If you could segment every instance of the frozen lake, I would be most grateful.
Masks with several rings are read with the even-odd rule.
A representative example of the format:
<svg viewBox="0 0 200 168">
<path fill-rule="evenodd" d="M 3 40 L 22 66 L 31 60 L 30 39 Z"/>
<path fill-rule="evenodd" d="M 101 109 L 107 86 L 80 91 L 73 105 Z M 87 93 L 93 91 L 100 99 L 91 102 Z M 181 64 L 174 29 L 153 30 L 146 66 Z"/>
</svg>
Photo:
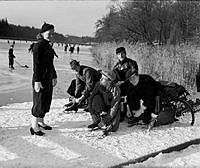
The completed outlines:
<svg viewBox="0 0 200 168">
<path fill-rule="evenodd" d="M 31 86 L 32 72 L 32 54 L 28 52 L 29 45 L 33 42 L 27 41 L 29 42 L 23 41 L 15 41 L 14 54 L 16 57 L 14 67 L 16 69 L 11 72 L 8 67 L 8 52 L 9 48 L 13 41 L 11 39 L 8 44 L 8 40 L 0 40 L 0 80 L 0 105 L 11 104 L 9 103 L 19 102 L 32 101 L 32 90 Z M 54 64 L 58 74 L 58 84 L 54 90 L 54 98 L 61 98 L 66 97 L 66 90 L 69 83 L 74 76 L 69 66 L 70 59 L 75 59 L 79 60 L 81 64 L 92 66 L 94 65 L 92 56 L 89 49 L 91 47 L 85 46 L 80 46 L 80 55 L 76 54 L 76 49 L 74 54 L 70 56 L 69 51 L 66 55 L 64 51 L 64 46 L 55 43 L 54 48 L 56 52 L 59 57 L 54 59 Z M 19 65 L 25 66 L 23 65 L 28 65 L 29 68 L 24 68 Z"/>
</svg>

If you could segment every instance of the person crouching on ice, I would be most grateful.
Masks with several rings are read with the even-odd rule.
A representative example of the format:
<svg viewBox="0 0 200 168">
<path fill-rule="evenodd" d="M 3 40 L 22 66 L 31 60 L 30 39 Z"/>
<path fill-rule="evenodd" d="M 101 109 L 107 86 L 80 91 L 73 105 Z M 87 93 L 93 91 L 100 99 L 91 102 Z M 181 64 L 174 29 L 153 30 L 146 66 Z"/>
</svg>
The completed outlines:
<svg viewBox="0 0 200 168">
<path fill-rule="evenodd" d="M 119 109 L 120 101 L 120 91 L 119 86 L 116 86 L 114 82 L 115 78 L 116 78 L 116 74 L 112 72 L 102 71 L 101 70 L 102 77 L 98 83 L 96 84 L 94 89 L 90 97 L 89 102 L 89 109 L 93 122 L 93 123 L 88 126 L 88 128 L 94 129 L 98 127 L 105 130 L 109 132 L 110 131 L 114 132 L 118 129 L 120 121 L 120 107 Z"/>
<path fill-rule="evenodd" d="M 70 96 L 70 101 L 69 103 L 64 105 L 64 109 L 65 108 L 64 112 L 71 111 L 78 111 L 78 107 L 79 108 L 83 107 L 84 102 L 87 106 L 87 107 L 83 110 L 88 111 L 88 108 L 87 102 L 85 103 L 85 102 L 89 97 L 94 88 L 96 83 L 101 79 L 101 73 L 95 69 L 92 68 L 88 66 L 82 65 L 76 60 L 72 60 L 70 63 L 71 68 L 76 74 L 76 79 L 72 80 L 72 81 L 67 91 L 67 92 L 71 97 Z"/>
<path fill-rule="evenodd" d="M 156 103 L 156 97 L 158 94 L 161 88 L 161 87 L 160 83 L 154 80 L 151 76 L 143 74 L 139 74 L 136 72 L 134 72 L 129 78 L 130 83 L 128 83 L 127 88 L 127 102 L 129 107 L 131 111 L 134 115 L 134 117 L 128 122 L 128 126 L 130 127 L 137 124 L 140 120 L 145 124 L 149 124 L 151 121 L 152 117 L 152 113 L 156 112 L 155 111 Z"/>
</svg>

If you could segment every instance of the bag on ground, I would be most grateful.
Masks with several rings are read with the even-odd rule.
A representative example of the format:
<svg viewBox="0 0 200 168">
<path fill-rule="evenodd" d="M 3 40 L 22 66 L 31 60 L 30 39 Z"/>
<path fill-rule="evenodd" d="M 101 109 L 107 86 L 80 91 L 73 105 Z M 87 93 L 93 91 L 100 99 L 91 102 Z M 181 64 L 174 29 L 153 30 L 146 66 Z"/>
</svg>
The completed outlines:
<svg viewBox="0 0 200 168">
<path fill-rule="evenodd" d="M 157 122 L 156 120 L 155 126 L 164 125 L 170 124 L 174 122 L 175 118 L 175 110 L 169 105 L 170 106 L 166 106 L 162 108 L 157 117 Z"/>
</svg>

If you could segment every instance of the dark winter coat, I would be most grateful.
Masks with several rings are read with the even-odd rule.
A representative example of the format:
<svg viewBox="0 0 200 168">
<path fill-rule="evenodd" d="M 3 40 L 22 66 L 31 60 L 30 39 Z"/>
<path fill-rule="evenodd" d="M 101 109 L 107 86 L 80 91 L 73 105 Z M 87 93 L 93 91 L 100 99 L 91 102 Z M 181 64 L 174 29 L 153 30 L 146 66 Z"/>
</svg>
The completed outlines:
<svg viewBox="0 0 200 168">
<path fill-rule="evenodd" d="M 92 104 L 94 96 L 99 95 L 102 97 L 104 103 L 104 107 L 100 107 L 102 108 L 102 110 L 101 112 L 105 110 L 105 112 L 109 112 L 111 117 L 115 117 L 119 111 L 120 95 L 120 91 L 119 87 L 114 85 L 111 87 L 107 89 L 98 82 L 95 86 L 95 87 L 90 97 L 89 104 L 89 108 L 91 113 L 94 113 L 92 112 L 96 110 L 94 108 L 93 110 Z M 96 108 L 98 108 L 97 106 Z"/>
<path fill-rule="evenodd" d="M 82 65 L 80 66 L 80 70 L 77 74 L 76 72 L 76 87 L 75 96 L 77 92 L 78 94 L 80 89 L 81 90 L 82 90 L 82 86 L 83 84 L 85 85 L 85 89 L 82 92 L 82 94 L 84 97 L 85 98 L 89 97 L 91 92 L 92 92 L 94 88 L 96 83 L 100 80 L 101 76 L 101 73 L 98 71 L 92 68 L 87 66 Z"/>
<path fill-rule="evenodd" d="M 9 51 L 9 58 L 15 58 L 14 54 L 13 53 L 13 48 L 10 48 Z"/>
<path fill-rule="evenodd" d="M 53 63 L 54 55 L 54 51 L 51 45 L 50 45 L 48 41 L 42 38 L 33 46 L 33 76 L 32 80 L 33 86 L 33 100 L 32 115 L 36 117 L 40 117 L 42 118 L 44 117 L 46 112 L 49 112 L 50 106 L 52 99 L 53 88 L 52 83 L 52 79 L 57 78 L 57 76 Z M 44 88 L 45 89 L 41 89 L 37 94 L 34 89 L 34 82 L 41 82 Z"/>
<path fill-rule="evenodd" d="M 115 81 L 117 82 L 119 81 L 123 81 L 127 79 L 129 77 L 130 77 L 131 72 L 137 71 L 138 73 L 138 67 L 137 62 L 129 58 L 126 58 L 122 61 L 118 61 L 116 65 L 114 66 L 113 70 L 116 74 L 117 77 Z"/>
<path fill-rule="evenodd" d="M 47 40 L 43 39 L 40 39 L 35 45 L 34 43 L 33 50 L 33 82 L 39 82 L 46 83 L 44 82 L 54 79 L 52 78 L 57 78 L 57 75 L 53 64 L 54 54 L 55 52 L 52 47 Z"/>
<path fill-rule="evenodd" d="M 139 81 L 137 85 L 135 87 L 132 83 L 128 83 L 127 86 L 127 101 L 131 111 L 134 110 L 139 110 L 140 108 L 140 100 L 143 100 L 143 104 L 146 108 L 145 112 L 142 115 L 142 119 L 144 122 L 148 122 L 151 118 L 151 113 L 155 111 L 156 100 L 155 99 L 159 92 L 161 88 L 161 84 L 153 79 L 151 76 L 147 75 L 139 75 Z"/>
</svg>

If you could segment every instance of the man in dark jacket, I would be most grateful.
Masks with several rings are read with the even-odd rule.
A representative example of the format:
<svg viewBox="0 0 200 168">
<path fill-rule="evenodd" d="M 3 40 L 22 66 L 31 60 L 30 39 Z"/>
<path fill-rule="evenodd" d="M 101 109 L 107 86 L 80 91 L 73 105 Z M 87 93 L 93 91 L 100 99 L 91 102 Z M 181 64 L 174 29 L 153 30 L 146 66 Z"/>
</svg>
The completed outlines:
<svg viewBox="0 0 200 168">
<path fill-rule="evenodd" d="M 78 107 L 80 107 L 82 102 L 88 98 L 93 90 L 96 83 L 100 80 L 101 76 L 101 73 L 98 71 L 90 67 L 82 65 L 81 66 L 77 60 L 72 60 L 70 63 L 71 69 L 76 72 L 76 79 L 72 80 L 71 84 L 68 89 L 67 92 L 71 97 L 72 95 L 72 101 L 64 106 L 68 108 L 66 108 L 65 111 L 77 111 L 78 109 Z"/>
<path fill-rule="evenodd" d="M 128 76 L 134 72 L 138 73 L 138 67 L 137 62 L 129 58 L 127 58 L 126 53 L 126 51 L 124 47 L 120 47 L 116 49 L 116 54 L 118 58 L 118 62 L 117 63 L 114 67 L 113 70 L 116 74 L 116 78 L 115 82 L 120 86 L 121 92 L 121 96 L 127 96 L 127 85 L 129 82 L 128 78 L 130 77 Z M 120 120 L 123 121 L 126 114 L 126 110 L 122 111 L 121 112 L 121 116 Z"/>
<path fill-rule="evenodd" d="M 128 83 L 127 88 L 128 93 L 127 94 L 127 102 L 129 107 L 131 111 L 134 115 L 134 118 L 130 121 L 128 122 L 128 126 L 132 126 L 141 120 L 144 122 L 142 123 L 148 124 L 151 120 L 152 116 L 150 115 L 155 112 L 156 101 L 156 97 L 161 89 L 161 84 L 153 79 L 151 76 L 147 75 L 139 75 L 135 73 L 129 78 L 129 81 L 131 82 Z"/>
<path fill-rule="evenodd" d="M 117 131 L 118 127 L 119 127 L 120 115 L 119 105 L 120 101 L 120 91 L 119 86 L 114 83 L 115 77 L 116 79 L 116 74 L 112 72 L 104 71 L 105 72 L 100 72 L 102 73 L 102 77 L 100 81 L 96 84 L 94 89 L 90 97 L 89 105 L 90 113 L 92 117 L 93 123 L 88 126 L 88 128 L 92 128 L 98 127 L 105 130 L 107 132 L 111 131 L 113 132 Z"/>
</svg>

